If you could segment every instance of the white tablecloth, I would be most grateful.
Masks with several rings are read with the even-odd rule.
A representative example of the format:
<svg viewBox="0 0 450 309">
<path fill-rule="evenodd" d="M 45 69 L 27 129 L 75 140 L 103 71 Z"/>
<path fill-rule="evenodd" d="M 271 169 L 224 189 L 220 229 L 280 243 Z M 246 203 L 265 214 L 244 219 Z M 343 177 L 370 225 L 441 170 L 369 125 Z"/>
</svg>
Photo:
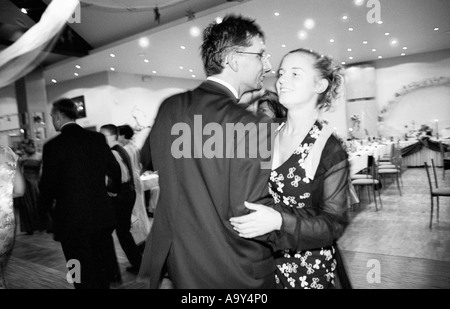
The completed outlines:
<svg viewBox="0 0 450 309">
<path fill-rule="evenodd" d="M 378 160 L 378 158 L 383 156 L 385 153 L 389 152 L 390 146 L 388 145 L 379 144 L 377 145 L 363 146 L 359 151 L 353 152 L 349 154 L 350 171 L 350 175 L 354 175 L 367 167 L 368 157 L 370 155 L 374 156 L 374 159 Z"/>
<path fill-rule="evenodd" d="M 424 146 L 423 146 L 421 150 L 411 155 L 405 156 L 402 157 L 402 165 L 412 167 L 424 166 L 424 161 L 431 165 L 431 159 L 433 159 L 436 167 L 442 167 L 442 154 L 438 151 L 434 151 Z M 402 149 L 418 142 L 418 140 L 413 141 L 400 141 L 400 146 Z M 442 140 L 443 143 L 448 145 L 448 140 Z M 436 141 L 435 138 L 431 140 Z"/>
</svg>

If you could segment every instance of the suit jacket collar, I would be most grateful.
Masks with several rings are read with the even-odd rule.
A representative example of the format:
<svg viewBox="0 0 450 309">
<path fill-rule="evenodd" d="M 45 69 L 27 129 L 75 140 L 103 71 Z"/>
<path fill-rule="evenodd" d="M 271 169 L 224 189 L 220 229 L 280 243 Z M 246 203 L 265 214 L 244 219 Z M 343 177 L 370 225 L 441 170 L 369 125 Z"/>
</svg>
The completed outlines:
<svg viewBox="0 0 450 309">
<path fill-rule="evenodd" d="M 226 87 L 216 82 L 208 80 L 206 80 L 198 87 L 200 88 L 210 92 L 213 92 L 220 93 L 228 97 L 229 97 L 237 103 L 238 101 L 232 92 Z"/>
<path fill-rule="evenodd" d="M 81 126 L 80 126 L 76 123 L 69 123 L 67 124 L 61 129 L 61 133 L 67 133 L 72 132 L 78 129 L 82 129 Z"/>
</svg>

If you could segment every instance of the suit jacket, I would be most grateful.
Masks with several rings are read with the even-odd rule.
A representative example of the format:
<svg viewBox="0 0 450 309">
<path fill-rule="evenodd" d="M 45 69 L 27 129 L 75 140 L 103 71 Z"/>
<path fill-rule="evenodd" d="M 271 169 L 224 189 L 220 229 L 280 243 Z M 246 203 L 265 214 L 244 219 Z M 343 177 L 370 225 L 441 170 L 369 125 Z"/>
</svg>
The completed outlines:
<svg viewBox="0 0 450 309">
<path fill-rule="evenodd" d="M 148 237 L 138 280 L 149 282 L 150 288 L 157 288 L 167 259 L 168 273 L 176 288 L 273 288 L 275 265 L 271 249 L 262 242 L 241 238 L 229 223 L 229 218 L 245 214 L 249 211 L 244 206 L 244 201 L 272 204 L 267 185 L 271 169 L 260 169 L 261 158 L 258 152 L 257 158 L 248 158 L 248 152 L 253 150 L 249 143 L 245 144 L 246 137 L 253 141 L 256 137 L 255 132 L 249 132 L 244 138 L 234 135 L 237 141 L 234 146 L 227 149 L 225 144 L 226 138 L 217 144 L 225 157 L 221 158 L 205 158 L 206 151 L 201 147 L 212 148 L 207 144 L 213 132 L 207 133 L 198 139 L 199 117 L 201 116 L 200 132 L 208 123 L 216 123 L 225 129 L 227 124 L 241 123 L 245 125 L 258 122 L 258 118 L 237 104 L 237 100 L 226 87 L 211 81 L 206 81 L 194 90 L 173 96 L 165 100 L 160 107 L 149 137 L 143 147 L 143 152 L 150 150 L 153 168 L 159 171 L 159 182 L 161 190 L 151 232 Z M 241 146 L 245 148 L 246 154 L 245 158 L 229 158 L 231 153 L 235 153 Z M 181 139 L 189 142 L 180 147 Z M 262 139 L 268 139 L 267 135 L 258 135 Z M 186 157 L 177 158 L 182 151 Z M 194 125 L 194 114 L 198 119 Z M 194 158 L 200 154 L 203 158 Z"/>
<path fill-rule="evenodd" d="M 119 165 L 106 142 L 105 138 L 102 134 L 84 129 L 76 124 L 68 124 L 62 128 L 61 134 L 50 140 L 43 147 L 43 167 L 40 188 L 40 207 L 51 209 L 54 202 L 53 214 L 55 238 L 68 237 L 72 235 L 85 235 L 92 234 L 105 228 L 114 227 L 116 223 L 114 210 L 106 190 L 106 175 L 113 181 L 109 191 L 116 193 L 120 191 L 121 174 Z"/>
</svg>

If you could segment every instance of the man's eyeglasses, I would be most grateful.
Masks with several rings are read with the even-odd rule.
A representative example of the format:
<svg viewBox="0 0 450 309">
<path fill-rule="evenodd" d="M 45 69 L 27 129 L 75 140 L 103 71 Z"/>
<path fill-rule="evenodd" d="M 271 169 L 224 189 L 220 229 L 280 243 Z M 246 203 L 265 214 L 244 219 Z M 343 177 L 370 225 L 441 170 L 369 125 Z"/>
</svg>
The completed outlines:
<svg viewBox="0 0 450 309">
<path fill-rule="evenodd" d="M 269 55 L 264 52 L 256 53 L 258 52 L 248 52 L 240 51 L 236 51 L 236 53 L 242 54 L 246 54 L 257 55 L 260 60 L 262 61 L 266 61 L 269 57 Z"/>
</svg>

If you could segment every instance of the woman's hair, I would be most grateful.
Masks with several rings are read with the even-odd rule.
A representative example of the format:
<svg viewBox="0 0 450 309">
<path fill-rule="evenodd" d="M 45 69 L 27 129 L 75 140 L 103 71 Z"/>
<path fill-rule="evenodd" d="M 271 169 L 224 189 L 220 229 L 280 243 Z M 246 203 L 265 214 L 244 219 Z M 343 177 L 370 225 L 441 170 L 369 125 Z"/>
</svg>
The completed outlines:
<svg viewBox="0 0 450 309">
<path fill-rule="evenodd" d="M 273 117 L 278 118 L 285 118 L 287 113 L 287 109 L 280 103 L 279 102 L 277 93 L 267 90 L 258 100 L 258 107 L 262 102 L 267 102 L 268 107 L 271 109 L 275 116 Z"/>
<path fill-rule="evenodd" d="M 203 33 L 203 41 L 201 47 L 201 55 L 203 62 L 205 71 L 207 76 L 215 75 L 221 73 L 223 69 L 223 61 L 225 57 L 233 48 L 248 47 L 252 45 L 252 38 L 260 36 L 264 40 L 264 34 L 260 27 L 256 24 L 254 20 L 242 16 L 230 15 L 226 15 L 220 23 L 214 22 L 207 26 Z"/>
<path fill-rule="evenodd" d="M 325 78 L 328 82 L 328 86 L 325 91 L 319 94 L 317 105 L 317 109 L 329 110 L 333 102 L 339 95 L 340 86 L 342 85 L 344 80 L 342 67 L 340 65 L 336 65 L 330 57 L 323 55 L 321 55 L 314 51 L 301 48 L 300 49 L 292 50 L 287 54 L 299 53 L 309 55 L 314 61 L 314 67 L 317 71 L 320 78 Z"/>
</svg>

